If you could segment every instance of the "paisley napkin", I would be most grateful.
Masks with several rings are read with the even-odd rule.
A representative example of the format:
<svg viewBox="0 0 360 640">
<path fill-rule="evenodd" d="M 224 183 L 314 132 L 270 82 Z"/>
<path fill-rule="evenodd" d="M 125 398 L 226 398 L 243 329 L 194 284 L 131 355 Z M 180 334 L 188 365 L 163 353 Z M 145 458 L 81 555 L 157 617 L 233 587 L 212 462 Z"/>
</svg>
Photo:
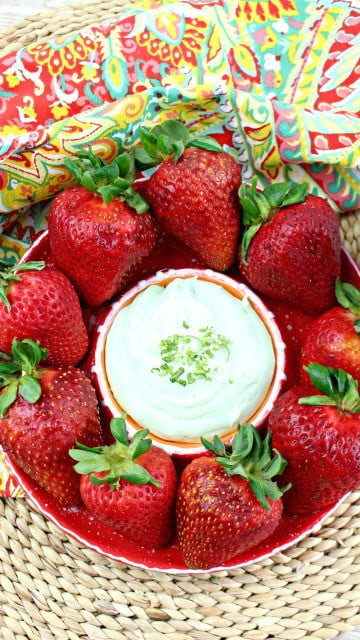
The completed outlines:
<svg viewBox="0 0 360 640">
<path fill-rule="evenodd" d="M 241 164 L 243 180 L 249 181 L 255 173 L 262 184 L 285 179 L 308 182 L 313 193 L 326 196 L 337 211 L 346 212 L 360 207 L 360 99 L 359 86 L 360 64 L 360 9 L 353 0 L 237 0 L 174 2 L 167 0 L 145 0 L 122 14 L 111 23 L 84 28 L 69 37 L 53 38 L 4 55 L 0 60 L 0 192 L 1 259 L 14 261 L 46 226 L 47 200 L 72 180 L 63 165 L 64 157 L 89 144 L 106 160 L 137 142 L 141 123 L 153 125 L 171 118 L 181 118 L 190 129 L 219 136 L 225 147 Z M 0 494 L 9 495 L 16 491 L 16 481 L 10 476 L 0 453 Z"/>
</svg>

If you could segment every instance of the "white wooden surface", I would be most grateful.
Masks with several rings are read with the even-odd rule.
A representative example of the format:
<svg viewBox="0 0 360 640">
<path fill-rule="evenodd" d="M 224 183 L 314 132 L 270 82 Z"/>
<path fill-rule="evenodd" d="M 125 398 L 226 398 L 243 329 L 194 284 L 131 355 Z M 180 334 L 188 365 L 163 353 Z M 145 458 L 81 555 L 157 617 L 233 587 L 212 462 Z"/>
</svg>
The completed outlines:
<svg viewBox="0 0 360 640">
<path fill-rule="evenodd" d="M 8 0 L 0 0 L 0 30 L 15 23 L 25 17 L 68 4 L 78 4 L 82 2 L 86 2 L 86 0 L 14 0 L 11 2 Z M 337 640 L 360 640 L 360 627 L 357 631 L 345 633 L 338 637 Z M 1 41 L 1 33 L 0 35 L 0 43 Z M 360 601 L 359 603 L 359 610 L 360 608 Z"/>
</svg>

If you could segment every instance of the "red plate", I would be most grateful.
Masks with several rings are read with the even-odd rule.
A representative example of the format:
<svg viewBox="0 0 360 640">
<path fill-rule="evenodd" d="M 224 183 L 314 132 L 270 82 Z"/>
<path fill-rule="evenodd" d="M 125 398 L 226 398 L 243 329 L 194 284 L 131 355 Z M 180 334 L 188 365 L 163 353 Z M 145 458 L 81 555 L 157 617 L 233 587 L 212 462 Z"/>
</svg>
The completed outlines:
<svg viewBox="0 0 360 640">
<path fill-rule="evenodd" d="M 177 542 L 165 549 L 156 551 L 146 550 L 116 533 L 108 526 L 98 522 L 83 506 L 70 509 L 62 507 L 9 459 L 10 465 L 21 486 L 39 508 L 42 513 L 73 538 L 85 546 L 113 559 L 126 564 L 169 573 L 201 573 L 201 570 L 191 570 L 186 567 Z M 326 510 L 304 516 L 289 516 L 284 514 L 278 527 L 273 535 L 251 550 L 240 554 L 224 565 L 214 567 L 207 573 L 241 567 L 250 563 L 257 562 L 291 546 L 312 532 L 318 531 L 322 523 L 346 497 L 336 504 L 330 505 Z M 281 303 L 276 303 L 262 296 L 265 303 L 274 313 L 287 347 L 287 377 L 286 388 L 298 382 L 298 360 L 301 341 L 313 319 Z M 134 276 L 129 286 L 138 280 L 148 276 L 162 268 L 179 268 L 203 266 L 195 256 L 180 243 L 164 235 L 154 251 Z M 26 253 L 23 259 L 30 260 L 44 259 L 51 263 L 51 252 L 49 246 L 47 232 L 44 232 Z M 341 279 L 360 288 L 360 269 L 345 250 L 343 250 Z M 92 314 L 87 313 L 90 333 L 96 319 Z M 240 280 L 239 273 L 235 269 L 230 275 Z"/>
</svg>

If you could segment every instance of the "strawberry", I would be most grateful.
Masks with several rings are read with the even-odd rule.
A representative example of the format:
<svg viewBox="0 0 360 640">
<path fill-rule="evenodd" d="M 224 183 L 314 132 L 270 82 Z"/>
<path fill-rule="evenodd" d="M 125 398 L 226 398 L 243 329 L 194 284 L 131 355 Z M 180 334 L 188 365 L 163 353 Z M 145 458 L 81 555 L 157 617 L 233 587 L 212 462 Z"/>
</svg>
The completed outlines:
<svg viewBox="0 0 360 640">
<path fill-rule="evenodd" d="M 312 384 L 323 393 L 312 396 L 312 388 L 301 385 L 294 386 L 277 399 L 268 421 L 268 427 L 271 432 L 273 446 L 287 459 L 288 464 L 281 481 L 291 483 L 291 488 L 284 498 L 285 509 L 292 514 L 315 512 L 332 506 L 348 492 L 357 488 L 360 484 L 360 399 L 357 382 L 342 369 L 335 370 L 312 362 L 307 368 Z"/>
<path fill-rule="evenodd" d="M 130 444 L 127 436 L 125 420 L 123 416 L 111 421 L 110 428 L 115 441 L 114 444 L 91 449 L 78 443 L 79 448 L 70 450 L 70 454 L 77 463 L 74 468 L 78 473 L 82 474 L 80 487 L 82 499 L 90 513 L 139 545 L 146 548 L 157 549 L 167 546 L 173 537 L 175 529 L 174 507 L 177 484 L 177 476 L 172 459 L 165 451 L 153 445 L 151 439 L 147 438 L 148 430 L 137 431 Z"/>
<path fill-rule="evenodd" d="M 148 212 L 148 203 L 130 186 L 135 176 L 135 168 L 130 154 L 125 153 L 115 158 L 112 163 L 106 164 L 89 150 L 79 152 L 79 160 L 66 159 L 65 164 L 81 185 L 66 189 L 55 197 L 50 208 L 48 222 L 50 244 L 52 253 L 56 266 L 67 275 L 75 286 L 80 298 L 87 306 L 96 307 L 111 298 L 127 284 L 135 268 L 150 252 L 155 244 L 157 234 L 155 221 Z"/>
<path fill-rule="evenodd" d="M 239 268 L 244 278 L 254 289 L 273 298 L 287 301 L 290 305 L 312 314 L 317 314 L 333 305 L 335 301 L 334 290 L 335 282 L 340 273 L 341 255 L 341 243 L 340 228 L 338 216 L 325 199 L 312 195 L 308 195 L 308 185 L 289 183 L 275 184 L 267 186 L 262 193 L 256 191 L 256 178 L 250 187 L 242 185 L 239 191 L 239 195 L 243 210 L 243 224 L 245 228 L 238 257 Z"/>
<path fill-rule="evenodd" d="M 21 340 L 27 338 L 37 341 L 48 350 L 47 363 L 52 364 L 64 365 L 75 364 L 81 360 L 87 351 L 89 340 L 77 294 L 73 286 L 66 276 L 57 269 L 45 266 L 45 262 L 30 262 L 13 265 L 0 264 L 0 350 L 11 355 L 13 339 Z"/>
<path fill-rule="evenodd" d="M 178 536 L 185 562 L 190 567 L 204 570 L 221 565 L 243 551 L 249 549 L 268 537 L 278 526 L 283 510 L 281 497 L 286 488 L 279 490 L 275 482 L 270 479 L 281 474 L 287 462 L 277 453 L 271 458 L 270 435 L 262 440 L 254 427 L 248 424 L 239 427 L 232 444 L 232 453 L 228 452 L 222 441 L 216 435 L 212 443 L 202 438 L 203 444 L 218 457 L 203 456 L 196 458 L 185 467 L 180 478 L 176 507 Z"/>
<path fill-rule="evenodd" d="M 314 320 L 310 330 L 302 346 L 300 361 L 302 382 L 306 384 L 310 383 L 309 375 L 304 367 L 312 362 L 314 362 L 337 369 L 342 368 L 360 383 L 360 290 L 349 283 L 342 283 L 337 278 L 335 290 L 338 305 L 326 311 Z"/>
<path fill-rule="evenodd" d="M 47 350 L 40 347 L 38 343 L 26 339 L 22 341 L 13 340 L 12 359 L 7 358 L 0 362 L 0 386 L 2 390 L 0 397 L 0 444 L 11 459 L 45 490 L 63 505 L 74 506 L 81 502 L 79 477 L 73 468 L 73 463 L 68 452 L 78 439 L 90 446 L 102 445 L 102 437 L 95 391 L 84 372 L 72 366 L 56 367 L 39 367 L 39 363 L 47 357 Z"/>
<path fill-rule="evenodd" d="M 149 179 L 145 189 L 145 194 L 155 216 L 164 229 L 191 248 L 203 261 L 208 267 L 223 271 L 227 270 L 235 263 L 240 229 L 240 208 L 237 194 L 240 184 L 240 168 L 232 156 L 222 150 L 221 146 L 213 139 L 207 136 L 199 137 L 191 137 L 185 126 L 176 121 L 168 121 L 148 131 L 142 128 L 141 135 L 142 147 L 135 150 L 135 157 L 141 167 L 161 163 Z"/>
</svg>

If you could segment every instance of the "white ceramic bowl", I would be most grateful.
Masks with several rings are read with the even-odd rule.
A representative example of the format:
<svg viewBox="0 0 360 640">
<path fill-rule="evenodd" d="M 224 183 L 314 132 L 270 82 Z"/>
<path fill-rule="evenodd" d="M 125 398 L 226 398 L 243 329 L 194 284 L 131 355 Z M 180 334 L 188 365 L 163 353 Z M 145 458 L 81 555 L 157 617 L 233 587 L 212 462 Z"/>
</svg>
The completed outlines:
<svg viewBox="0 0 360 640">
<path fill-rule="evenodd" d="M 118 417 L 125 412 L 114 396 L 109 383 L 105 363 L 105 349 L 108 333 L 119 311 L 129 304 L 142 292 L 151 285 L 159 285 L 164 287 L 176 278 L 195 278 L 212 282 L 222 287 L 232 295 L 239 299 L 246 297 L 266 328 L 271 339 L 275 356 L 275 366 L 272 380 L 265 397 L 253 414 L 246 421 L 252 423 L 255 427 L 259 427 L 263 424 L 280 392 L 285 376 L 285 345 L 273 315 L 256 294 L 251 291 L 247 286 L 223 274 L 207 269 L 172 269 L 157 272 L 154 276 L 140 281 L 111 304 L 99 322 L 94 333 L 89 365 L 90 374 L 97 391 L 104 420 L 109 424 L 111 417 Z M 150 431 L 150 435 L 154 443 L 176 456 L 192 456 L 201 454 L 205 450 L 200 440 L 195 442 L 167 440 L 159 437 Z M 126 421 L 130 438 L 138 430 L 143 428 L 127 412 Z M 230 427 L 228 432 L 221 437 L 224 442 L 230 443 L 236 432 L 236 428 Z"/>
</svg>

